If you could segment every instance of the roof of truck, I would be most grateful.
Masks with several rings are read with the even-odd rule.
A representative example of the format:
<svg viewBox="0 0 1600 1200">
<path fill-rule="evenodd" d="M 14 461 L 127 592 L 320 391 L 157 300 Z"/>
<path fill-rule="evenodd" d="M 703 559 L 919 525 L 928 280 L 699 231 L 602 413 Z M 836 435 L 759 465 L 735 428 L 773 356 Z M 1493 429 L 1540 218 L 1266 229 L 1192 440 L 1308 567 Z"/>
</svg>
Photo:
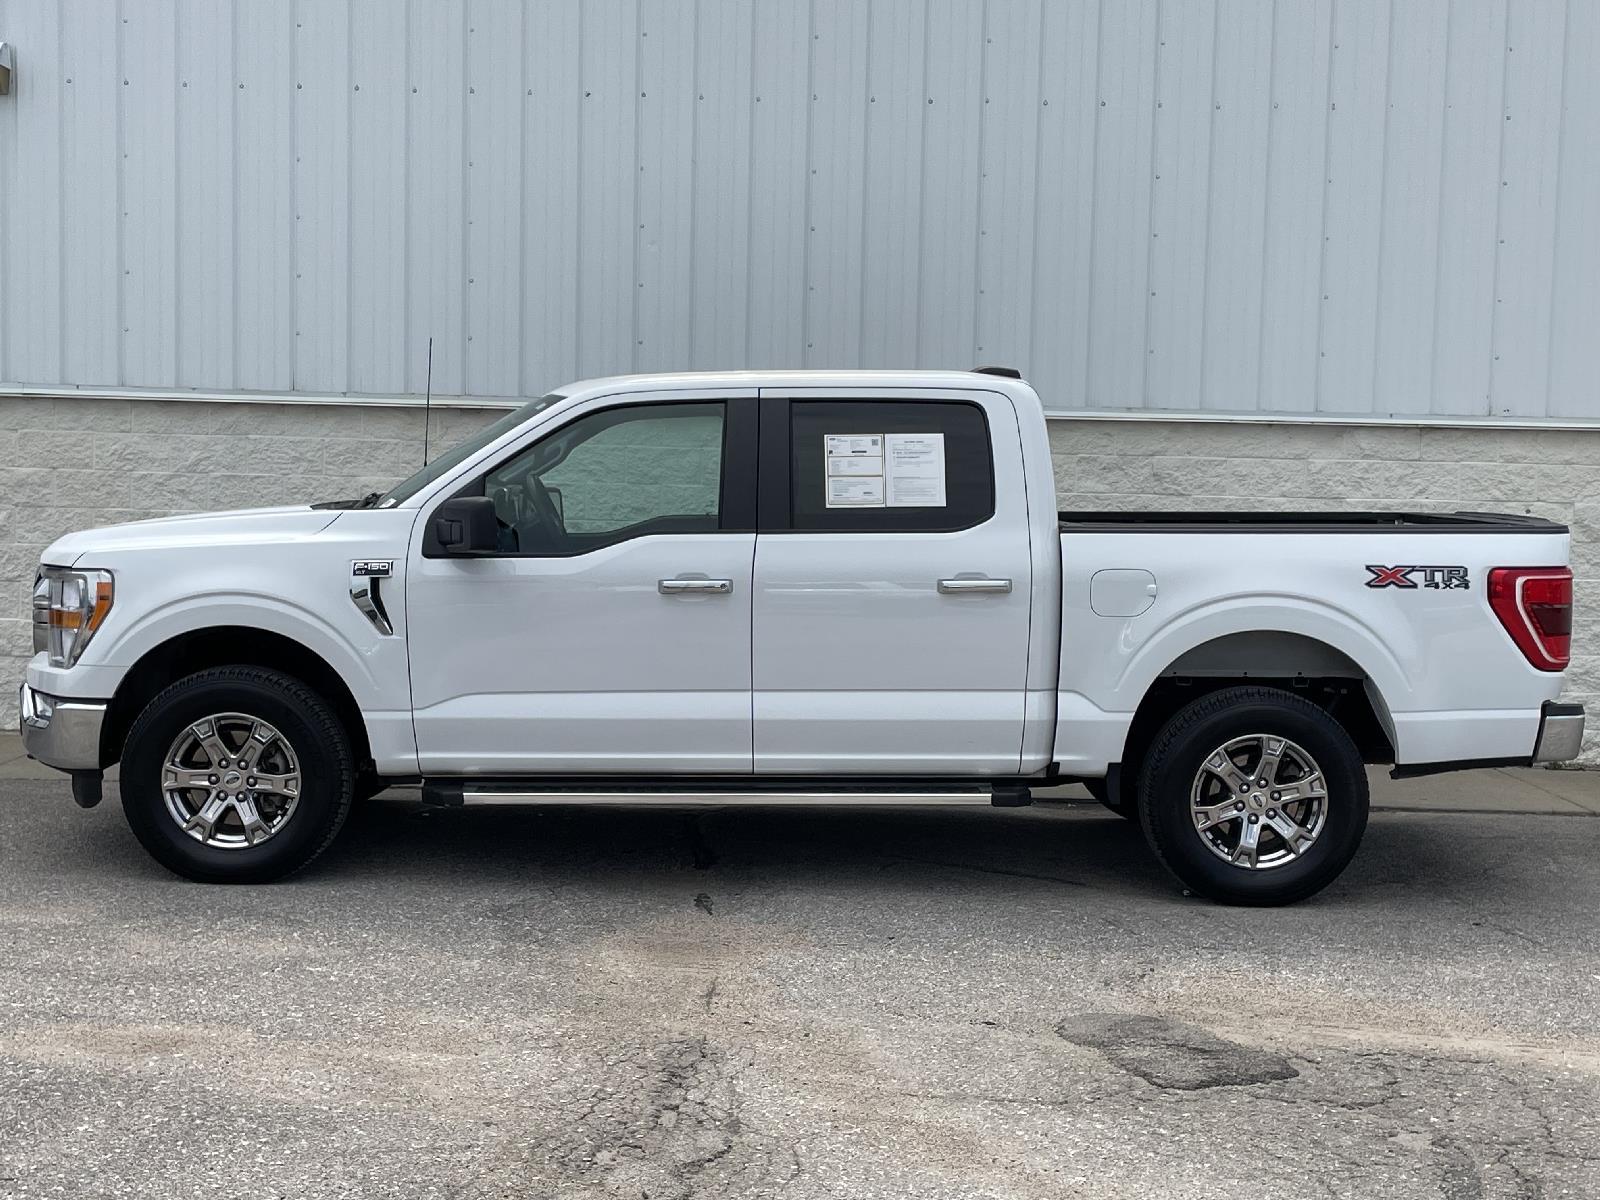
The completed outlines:
<svg viewBox="0 0 1600 1200">
<path fill-rule="evenodd" d="M 790 369 L 658 373 L 602 377 L 573 382 L 556 389 L 568 398 L 589 394 L 612 394 L 629 391 L 790 389 L 807 388 L 847 389 L 858 388 L 915 388 L 985 390 L 1033 394 L 1026 381 L 982 370 L 798 370 Z"/>
</svg>

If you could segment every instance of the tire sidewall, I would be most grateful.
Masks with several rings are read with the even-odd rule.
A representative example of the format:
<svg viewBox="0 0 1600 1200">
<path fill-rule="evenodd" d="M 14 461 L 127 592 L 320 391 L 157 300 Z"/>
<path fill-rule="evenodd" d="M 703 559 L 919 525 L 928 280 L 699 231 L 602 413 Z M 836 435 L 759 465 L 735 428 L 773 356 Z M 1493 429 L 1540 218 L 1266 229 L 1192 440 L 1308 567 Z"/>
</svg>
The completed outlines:
<svg viewBox="0 0 1600 1200">
<path fill-rule="evenodd" d="M 1193 890 L 1216 899 L 1243 904 L 1284 904 L 1318 892 L 1342 871 L 1359 847 L 1368 818 L 1368 787 L 1361 756 L 1341 726 L 1315 705 L 1287 693 L 1282 703 L 1260 698 L 1221 708 L 1187 723 L 1147 762 L 1141 789 L 1141 817 L 1148 837 L 1169 869 Z M 1231 739 L 1253 734 L 1282 736 L 1304 748 L 1314 758 L 1325 779 L 1328 795 L 1325 825 L 1312 847 L 1291 863 L 1256 871 L 1226 863 L 1208 848 L 1190 813 L 1190 791 L 1204 758 Z"/>
<path fill-rule="evenodd" d="M 256 670 L 243 677 L 227 678 L 222 672 L 206 673 L 178 682 L 153 699 L 131 728 L 121 765 L 120 788 L 126 818 L 141 843 L 164 866 L 190 878 L 219 882 L 261 882 L 283 875 L 308 861 L 327 843 L 342 822 L 353 784 L 348 751 L 328 736 L 331 713 L 313 711 L 315 697 L 293 696 L 294 681 Z M 292 747 L 301 769 L 302 789 L 294 813 L 273 836 L 256 846 L 224 849 L 205 845 L 182 830 L 166 808 L 161 779 L 166 751 L 185 727 L 206 717 L 231 711 L 257 717 L 274 726 Z"/>
</svg>

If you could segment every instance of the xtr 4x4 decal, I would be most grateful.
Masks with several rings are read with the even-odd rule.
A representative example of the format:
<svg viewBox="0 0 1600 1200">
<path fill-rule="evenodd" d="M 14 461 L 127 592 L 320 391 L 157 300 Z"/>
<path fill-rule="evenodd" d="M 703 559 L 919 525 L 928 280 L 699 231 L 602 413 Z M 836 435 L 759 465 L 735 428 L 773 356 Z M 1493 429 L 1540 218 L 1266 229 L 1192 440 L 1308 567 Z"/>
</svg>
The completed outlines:
<svg viewBox="0 0 1600 1200">
<path fill-rule="evenodd" d="M 1415 589 L 1420 585 L 1412 576 L 1419 571 L 1422 575 L 1422 587 L 1433 589 L 1469 589 L 1470 585 L 1467 568 L 1462 566 L 1383 566 L 1369 564 L 1365 567 L 1372 575 L 1364 585 L 1370 588 L 1383 588 L 1392 587 Z"/>
</svg>

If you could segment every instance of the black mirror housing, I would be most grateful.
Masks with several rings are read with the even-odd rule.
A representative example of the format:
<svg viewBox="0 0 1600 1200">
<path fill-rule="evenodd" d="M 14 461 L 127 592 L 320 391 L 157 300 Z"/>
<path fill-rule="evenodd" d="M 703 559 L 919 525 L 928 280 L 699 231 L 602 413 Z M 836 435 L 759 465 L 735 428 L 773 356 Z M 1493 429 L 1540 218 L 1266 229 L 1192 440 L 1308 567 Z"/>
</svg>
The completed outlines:
<svg viewBox="0 0 1600 1200">
<path fill-rule="evenodd" d="M 469 557 L 496 553 L 498 549 L 498 524 L 493 500 L 483 496 L 462 496 L 448 499 L 434 511 L 431 521 L 431 548 L 435 555 Z"/>
</svg>

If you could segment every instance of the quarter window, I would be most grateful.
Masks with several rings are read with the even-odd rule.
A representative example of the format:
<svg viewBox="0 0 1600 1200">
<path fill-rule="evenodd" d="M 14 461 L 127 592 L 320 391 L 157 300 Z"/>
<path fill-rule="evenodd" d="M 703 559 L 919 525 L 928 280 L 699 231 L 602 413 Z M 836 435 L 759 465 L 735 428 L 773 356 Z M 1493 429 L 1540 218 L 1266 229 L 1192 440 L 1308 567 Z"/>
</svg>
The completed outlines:
<svg viewBox="0 0 1600 1200">
<path fill-rule="evenodd" d="M 994 479 L 987 421 L 981 406 L 965 401 L 794 401 L 790 405 L 791 450 L 790 477 L 792 528 L 797 531 L 866 532 L 937 532 L 971 528 L 994 514 Z"/>
</svg>

